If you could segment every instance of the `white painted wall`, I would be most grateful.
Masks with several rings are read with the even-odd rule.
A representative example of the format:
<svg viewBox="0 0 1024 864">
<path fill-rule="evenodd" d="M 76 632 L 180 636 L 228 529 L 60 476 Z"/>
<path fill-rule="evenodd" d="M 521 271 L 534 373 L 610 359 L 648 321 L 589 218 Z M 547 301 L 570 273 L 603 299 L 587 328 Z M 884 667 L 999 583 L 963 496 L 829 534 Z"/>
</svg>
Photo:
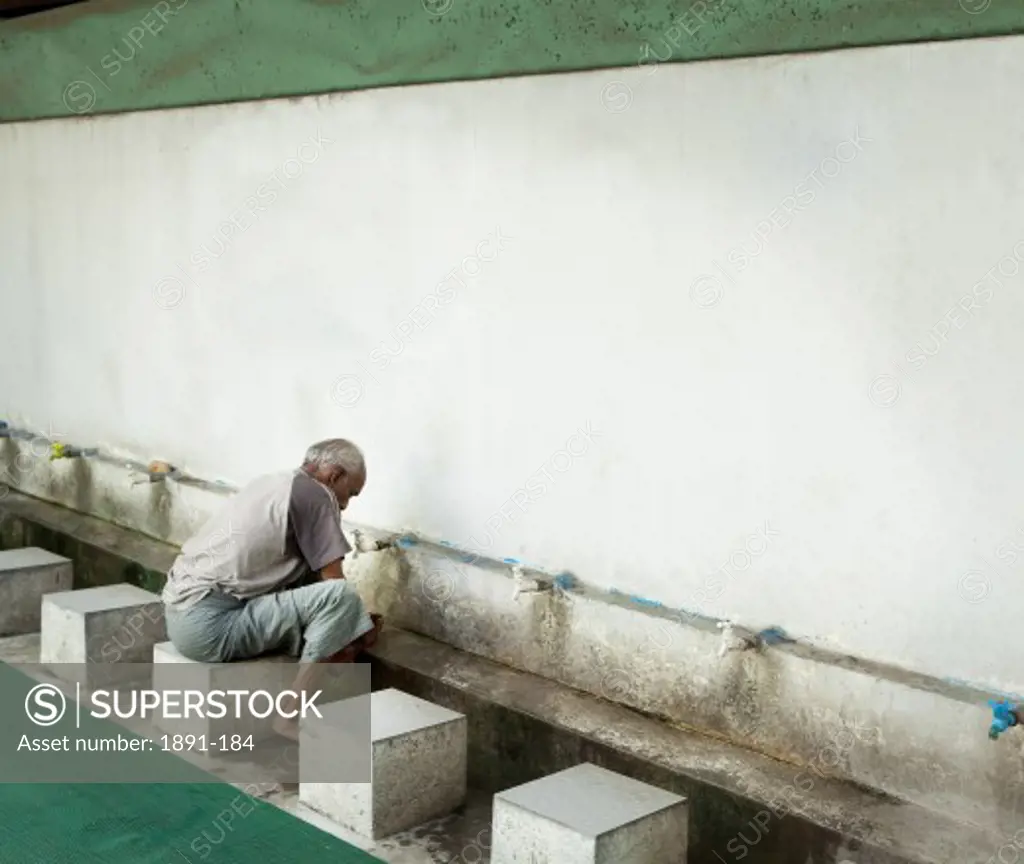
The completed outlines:
<svg viewBox="0 0 1024 864">
<path fill-rule="evenodd" d="M 1024 238 L 1024 115 L 1012 108 L 1024 69 L 1024 39 L 1005 39 L 485 82 L 0 127 L 0 283 L 3 287 L 1 385 L 7 416 L 81 444 L 115 446 L 236 482 L 296 462 L 308 442 L 329 435 L 350 436 L 368 451 L 371 481 L 351 517 L 572 571 L 588 581 L 755 624 L 776 625 L 821 644 L 937 674 L 1024 690 L 1015 644 L 1024 589 L 1014 538 L 1024 547 L 1022 428 L 1024 275 L 985 282 L 928 358 L 933 328 Z M 453 293 L 436 287 L 497 229 L 513 240 Z M 588 422 L 597 435 L 568 444 L 580 454 L 537 495 L 543 469 Z M 220 257 L 201 262 L 232 213 L 241 220 Z M 402 329 L 413 333 L 385 369 L 375 350 Z M 422 330 L 410 324 L 409 312 L 437 290 L 438 304 Z M 744 265 L 736 251 L 775 221 L 765 247 Z M 246 200 L 258 195 L 266 210 L 245 217 Z M 732 556 L 731 576 L 708 577 Z M 747 539 L 768 525 L 768 543 Z"/>
</svg>

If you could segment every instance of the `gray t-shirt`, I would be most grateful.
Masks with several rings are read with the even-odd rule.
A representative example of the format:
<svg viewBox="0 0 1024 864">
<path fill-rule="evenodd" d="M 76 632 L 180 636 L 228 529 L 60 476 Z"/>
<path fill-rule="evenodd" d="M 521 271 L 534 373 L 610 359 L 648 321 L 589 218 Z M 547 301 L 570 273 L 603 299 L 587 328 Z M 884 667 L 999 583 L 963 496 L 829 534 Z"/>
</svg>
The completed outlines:
<svg viewBox="0 0 1024 864">
<path fill-rule="evenodd" d="M 333 492 L 300 470 L 260 477 L 241 490 L 183 546 L 168 575 L 162 598 L 168 606 L 188 607 L 214 590 L 245 600 L 278 590 L 344 557 L 351 549 L 341 529 L 341 512 Z"/>
</svg>

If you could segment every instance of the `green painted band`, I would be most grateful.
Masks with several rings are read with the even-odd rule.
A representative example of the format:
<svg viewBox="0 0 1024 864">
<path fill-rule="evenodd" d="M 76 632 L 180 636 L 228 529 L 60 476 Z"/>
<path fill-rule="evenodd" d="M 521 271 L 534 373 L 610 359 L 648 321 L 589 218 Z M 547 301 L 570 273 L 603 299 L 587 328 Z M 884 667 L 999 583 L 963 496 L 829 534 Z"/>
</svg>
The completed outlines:
<svg viewBox="0 0 1024 864">
<path fill-rule="evenodd" d="M 641 62 L 677 62 L 1024 33 L 1024 4 L 1011 0 L 701 0 L 626 2 L 617 0 L 227 0 L 100 0 L 0 23 L 0 122 L 254 100 L 396 85 L 574 71 L 635 65 Z"/>
</svg>

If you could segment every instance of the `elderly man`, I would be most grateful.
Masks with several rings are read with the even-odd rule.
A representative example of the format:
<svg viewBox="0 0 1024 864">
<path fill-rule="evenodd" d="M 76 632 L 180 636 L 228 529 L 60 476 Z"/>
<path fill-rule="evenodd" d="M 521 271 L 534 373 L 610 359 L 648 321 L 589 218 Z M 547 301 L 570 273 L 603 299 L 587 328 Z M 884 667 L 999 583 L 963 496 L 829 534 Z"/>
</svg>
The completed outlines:
<svg viewBox="0 0 1024 864">
<path fill-rule="evenodd" d="M 341 529 L 341 513 L 366 484 L 366 469 L 363 455 L 355 445 L 339 438 L 319 442 L 308 449 L 301 469 L 262 477 L 246 486 L 184 546 L 170 570 L 163 595 L 168 636 L 181 654 L 198 662 L 223 662 L 249 659 L 270 653 L 285 653 L 305 664 L 352 661 L 362 649 L 374 644 L 380 628 L 379 616 L 369 616 L 360 598 L 344 577 L 342 560 L 351 548 Z M 313 666 L 303 666 L 296 683 L 296 691 L 312 683 Z M 296 738 L 295 723 L 278 722 L 279 733 Z"/>
</svg>

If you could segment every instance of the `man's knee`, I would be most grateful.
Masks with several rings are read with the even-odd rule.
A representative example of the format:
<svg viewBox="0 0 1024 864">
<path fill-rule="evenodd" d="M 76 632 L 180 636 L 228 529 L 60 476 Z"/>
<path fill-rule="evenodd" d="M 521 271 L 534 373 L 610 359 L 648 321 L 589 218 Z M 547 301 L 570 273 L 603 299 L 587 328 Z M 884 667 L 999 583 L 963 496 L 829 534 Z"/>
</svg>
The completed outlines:
<svg viewBox="0 0 1024 864">
<path fill-rule="evenodd" d="M 331 580 L 324 583 L 319 590 L 318 604 L 322 610 L 333 612 L 352 606 L 362 607 L 362 602 L 358 594 L 343 580 Z"/>
<path fill-rule="evenodd" d="M 344 580 L 331 580 L 325 583 L 327 589 L 327 593 L 331 601 L 337 603 L 343 603 L 350 599 L 358 600 L 358 595 L 352 590 L 350 585 Z"/>
</svg>

